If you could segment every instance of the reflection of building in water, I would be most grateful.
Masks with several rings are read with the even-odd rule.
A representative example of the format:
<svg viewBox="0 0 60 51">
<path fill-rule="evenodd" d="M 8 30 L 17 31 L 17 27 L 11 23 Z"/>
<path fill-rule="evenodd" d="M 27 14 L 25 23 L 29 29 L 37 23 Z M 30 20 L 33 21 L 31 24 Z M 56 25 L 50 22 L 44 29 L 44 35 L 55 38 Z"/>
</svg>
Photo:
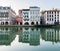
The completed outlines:
<svg viewBox="0 0 60 51">
<path fill-rule="evenodd" d="M 24 28 L 26 29 L 23 28 L 21 35 L 20 33 L 19 41 L 21 41 L 27 43 L 29 42 L 30 36 L 29 28 Z"/>
<path fill-rule="evenodd" d="M 22 27 L 17 27 L 16 30 L 16 34 L 18 35 L 22 33 Z"/>
<path fill-rule="evenodd" d="M 36 30 L 36 29 L 29 31 L 31 32 L 30 35 L 30 45 L 39 45 L 40 43 L 40 29 Z"/>
<path fill-rule="evenodd" d="M 40 29 L 36 28 L 38 29 L 32 28 L 23 28 L 22 31 L 23 31 L 19 36 L 19 42 L 28 43 L 30 43 L 30 45 L 39 45 L 40 43 Z"/>
<path fill-rule="evenodd" d="M 15 28 L 0 28 L 0 45 L 10 45 L 13 40 L 14 40 L 16 36 L 14 32 L 15 31 L 11 31 Z"/>
<path fill-rule="evenodd" d="M 42 36 L 42 40 L 43 39 L 46 41 L 58 42 L 60 41 L 60 29 L 55 29 L 51 28 L 53 29 L 45 29 L 44 36 Z"/>
</svg>

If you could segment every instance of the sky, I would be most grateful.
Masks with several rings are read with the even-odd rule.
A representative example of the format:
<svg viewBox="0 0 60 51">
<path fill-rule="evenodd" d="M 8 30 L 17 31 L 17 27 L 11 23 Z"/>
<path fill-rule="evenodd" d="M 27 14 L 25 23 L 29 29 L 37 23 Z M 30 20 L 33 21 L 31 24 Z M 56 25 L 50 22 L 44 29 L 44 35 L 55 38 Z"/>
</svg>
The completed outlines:
<svg viewBox="0 0 60 51">
<path fill-rule="evenodd" d="M 60 0 L 0 0 L 0 6 L 10 6 L 14 11 L 15 9 L 15 11 L 18 15 L 18 10 L 21 9 L 25 9 L 30 7 L 31 6 L 36 6 L 40 7 L 41 10 L 45 10 L 55 8 L 60 8 Z"/>
</svg>

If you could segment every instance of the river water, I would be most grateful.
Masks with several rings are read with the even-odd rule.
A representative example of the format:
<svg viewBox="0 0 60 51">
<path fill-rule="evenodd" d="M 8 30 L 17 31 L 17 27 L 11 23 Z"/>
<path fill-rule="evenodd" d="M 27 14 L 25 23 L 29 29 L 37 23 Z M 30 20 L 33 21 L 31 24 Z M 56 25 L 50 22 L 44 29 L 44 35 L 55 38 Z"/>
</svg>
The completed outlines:
<svg viewBox="0 0 60 51">
<path fill-rule="evenodd" d="M 42 28 L 28 27 L 21 27 L 23 28 L 19 27 L 0 27 L 0 51 L 60 51 L 60 29 L 58 28 Z"/>
</svg>

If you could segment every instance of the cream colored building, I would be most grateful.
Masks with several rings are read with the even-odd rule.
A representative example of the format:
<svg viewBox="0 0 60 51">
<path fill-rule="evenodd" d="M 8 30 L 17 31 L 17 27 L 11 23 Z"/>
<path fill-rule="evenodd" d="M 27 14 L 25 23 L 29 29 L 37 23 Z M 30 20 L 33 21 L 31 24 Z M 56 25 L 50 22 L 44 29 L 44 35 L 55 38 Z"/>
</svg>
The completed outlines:
<svg viewBox="0 0 60 51">
<path fill-rule="evenodd" d="M 12 18 L 16 16 L 16 13 L 10 8 L 12 7 L 6 7 L 0 6 L 0 25 L 11 25 L 12 23 Z"/>
</svg>

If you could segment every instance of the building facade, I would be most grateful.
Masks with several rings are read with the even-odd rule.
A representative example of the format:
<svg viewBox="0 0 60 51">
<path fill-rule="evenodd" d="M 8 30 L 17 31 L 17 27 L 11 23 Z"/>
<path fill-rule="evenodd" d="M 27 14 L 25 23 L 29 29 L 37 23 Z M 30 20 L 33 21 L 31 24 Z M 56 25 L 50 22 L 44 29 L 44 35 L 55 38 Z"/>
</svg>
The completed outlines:
<svg viewBox="0 0 60 51">
<path fill-rule="evenodd" d="M 44 25 L 45 24 L 45 20 L 44 15 L 45 12 L 42 10 L 40 13 L 40 25 Z"/>
<path fill-rule="evenodd" d="M 18 25 L 22 25 L 22 20 L 23 22 L 22 17 L 16 16 L 16 24 Z"/>
<path fill-rule="evenodd" d="M 23 9 L 23 25 L 30 25 L 30 9 Z"/>
<path fill-rule="evenodd" d="M 60 10 L 56 9 L 52 9 L 52 10 L 43 11 L 46 12 L 44 14 L 45 24 L 53 25 L 56 24 L 54 25 L 59 24 L 60 24 Z"/>
<path fill-rule="evenodd" d="M 40 7 L 34 6 L 32 7 L 30 7 L 30 21 L 31 25 L 40 25 Z"/>
<path fill-rule="evenodd" d="M 22 25 L 23 21 L 23 16 L 22 18 L 23 14 L 22 16 L 22 10 L 19 10 L 18 13 L 19 13 L 17 17 L 16 15 L 16 24 L 18 25 Z"/>
<path fill-rule="evenodd" d="M 29 9 L 22 9 L 22 15 L 19 10 L 19 17 L 23 16 L 22 17 L 22 25 L 40 25 L 40 8 L 36 6 L 31 6 L 33 7 L 29 7 Z"/>
<path fill-rule="evenodd" d="M 12 23 L 12 18 L 16 16 L 16 13 L 10 8 L 12 7 L 6 7 L 0 6 L 0 25 L 11 25 Z"/>
</svg>

